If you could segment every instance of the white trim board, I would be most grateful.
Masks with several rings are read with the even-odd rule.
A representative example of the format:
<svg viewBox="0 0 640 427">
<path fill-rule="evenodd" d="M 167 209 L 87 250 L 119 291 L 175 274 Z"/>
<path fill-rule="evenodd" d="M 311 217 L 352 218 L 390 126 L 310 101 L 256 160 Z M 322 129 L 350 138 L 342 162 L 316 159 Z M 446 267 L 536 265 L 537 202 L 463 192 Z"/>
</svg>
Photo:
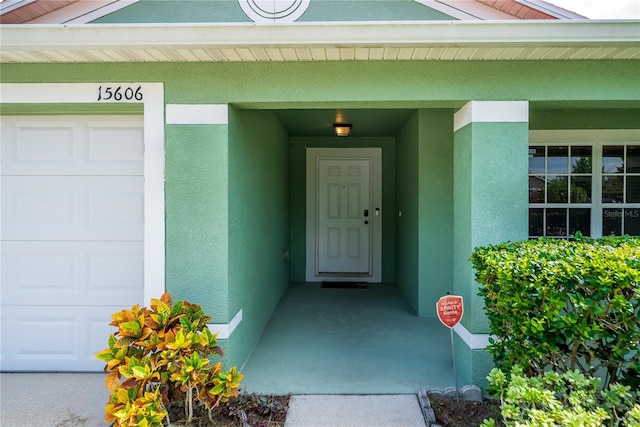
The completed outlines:
<svg viewBox="0 0 640 427">
<path fill-rule="evenodd" d="M 497 9 L 475 1 L 458 1 L 454 3 L 447 4 L 439 0 L 414 0 L 416 2 L 460 20 L 517 20 L 518 18 L 501 11 Z"/>
<path fill-rule="evenodd" d="M 228 124 L 228 108 L 227 104 L 166 104 L 166 124 Z"/>
<path fill-rule="evenodd" d="M 473 122 L 497 123 L 504 122 L 523 122 L 525 123 L 529 121 L 529 105 L 528 101 L 470 101 L 454 114 L 454 132 Z"/>
<path fill-rule="evenodd" d="M 472 334 L 465 326 L 459 323 L 453 328 L 456 333 L 466 344 L 471 350 L 483 350 L 490 344 L 489 339 L 492 336 L 488 334 Z"/>
<path fill-rule="evenodd" d="M 145 152 L 144 157 L 144 301 L 139 302 L 143 305 L 152 298 L 158 298 L 165 290 L 165 254 L 164 185 L 164 89 L 163 83 L 117 83 L 98 82 L 94 83 L 0 83 L 0 100 L 4 103 L 97 103 L 99 87 L 128 87 L 139 88 L 143 98 L 138 101 L 134 98 L 128 101 L 124 99 L 118 102 L 143 103 L 144 137 Z"/>
<path fill-rule="evenodd" d="M 209 324 L 207 325 L 209 329 L 212 333 L 217 334 L 217 339 L 228 339 L 232 334 L 237 327 L 241 322 L 243 318 L 243 312 L 241 308 L 229 323 L 225 324 Z"/>
<path fill-rule="evenodd" d="M 587 18 L 572 11 L 562 8 L 550 3 L 549 1 L 531 0 L 515 0 L 516 2 L 540 11 L 547 14 L 555 17 L 559 19 L 581 19 L 585 20 L 589 18 Z"/>
<path fill-rule="evenodd" d="M 28 22 L 28 24 L 67 24 L 71 23 L 78 24 L 85 24 L 140 1 L 138 0 L 81 0 L 34 19 Z"/>
<path fill-rule="evenodd" d="M 4 0 L 0 5 L 0 14 L 4 14 L 27 5 L 36 1 L 37 0 Z"/>
</svg>

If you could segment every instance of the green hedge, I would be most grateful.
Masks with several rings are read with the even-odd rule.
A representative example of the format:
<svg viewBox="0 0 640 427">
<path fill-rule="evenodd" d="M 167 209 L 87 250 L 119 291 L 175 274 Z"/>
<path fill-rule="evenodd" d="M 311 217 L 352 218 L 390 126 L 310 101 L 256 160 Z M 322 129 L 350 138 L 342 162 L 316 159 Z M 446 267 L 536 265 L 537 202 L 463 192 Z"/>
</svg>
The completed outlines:
<svg viewBox="0 0 640 427">
<path fill-rule="evenodd" d="M 640 367 L 640 238 L 622 237 L 593 240 L 577 236 L 575 241 L 543 239 L 476 248 L 471 259 L 476 271 L 476 278 L 480 285 L 479 295 L 483 296 L 491 333 L 494 337 L 488 349 L 498 367 L 508 372 L 515 366 L 521 366 L 528 375 L 541 375 L 547 370 L 562 372 L 577 370 L 587 375 L 603 376 L 603 387 L 615 382 L 627 383 L 637 390 Z"/>
</svg>

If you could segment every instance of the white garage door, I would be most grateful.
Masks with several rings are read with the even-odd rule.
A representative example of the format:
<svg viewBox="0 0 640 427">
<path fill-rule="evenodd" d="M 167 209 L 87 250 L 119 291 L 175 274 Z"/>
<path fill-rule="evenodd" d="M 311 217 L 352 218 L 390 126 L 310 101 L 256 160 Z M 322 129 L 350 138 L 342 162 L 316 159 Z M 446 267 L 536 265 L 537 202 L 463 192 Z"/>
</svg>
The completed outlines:
<svg viewBox="0 0 640 427">
<path fill-rule="evenodd" d="M 119 116 L 8 116 L 2 118 L 0 186 L 1 190 L 1 327 L 0 368 L 4 371 L 50 371 L 55 370 L 100 371 L 105 363 L 96 360 L 93 354 L 106 347 L 111 313 L 143 302 L 143 231 L 144 227 L 143 162 L 144 151 L 142 118 Z"/>
</svg>

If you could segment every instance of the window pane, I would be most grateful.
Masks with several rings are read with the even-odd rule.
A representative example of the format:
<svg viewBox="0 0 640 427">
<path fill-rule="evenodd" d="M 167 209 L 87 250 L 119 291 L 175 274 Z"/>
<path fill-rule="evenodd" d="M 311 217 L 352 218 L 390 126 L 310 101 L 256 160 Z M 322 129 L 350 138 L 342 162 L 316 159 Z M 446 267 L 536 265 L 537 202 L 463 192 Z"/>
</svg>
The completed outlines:
<svg viewBox="0 0 640 427">
<path fill-rule="evenodd" d="M 625 216 L 624 227 L 625 228 L 624 233 L 629 235 L 640 236 L 640 209 L 625 209 L 624 212 Z"/>
<path fill-rule="evenodd" d="M 568 203 L 568 176 L 548 176 L 547 189 L 547 203 Z"/>
<path fill-rule="evenodd" d="M 590 227 L 591 221 L 591 214 L 590 216 L 591 209 L 585 208 L 578 209 L 569 209 L 569 235 L 572 236 L 579 232 L 586 237 L 591 235 Z"/>
<path fill-rule="evenodd" d="M 538 176 L 529 176 L 529 203 L 544 203 L 544 190 L 545 184 L 544 177 Z"/>
<path fill-rule="evenodd" d="M 571 147 L 571 173 L 592 173 L 592 147 Z"/>
<path fill-rule="evenodd" d="M 640 203 L 640 176 L 627 176 L 626 191 L 626 203 Z"/>
<path fill-rule="evenodd" d="M 571 176 L 571 203 L 591 203 L 591 177 L 575 176 Z"/>
<path fill-rule="evenodd" d="M 529 149 L 529 174 L 545 174 L 544 166 L 545 154 L 545 150 L 543 146 L 530 146 Z"/>
<path fill-rule="evenodd" d="M 544 209 L 529 209 L 529 236 L 534 237 L 540 237 L 544 235 L 543 233 L 544 229 L 543 222 L 543 217 Z"/>
<path fill-rule="evenodd" d="M 550 209 L 552 208 L 546 210 L 546 236 L 567 236 L 566 229 L 566 222 L 567 210 L 563 208 L 559 209 Z"/>
<path fill-rule="evenodd" d="M 568 147 L 548 147 L 547 173 L 568 173 Z"/>
<path fill-rule="evenodd" d="M 603 236 L 616 235 L 621 235 L 622 221 L 622 209 L 617 209 L 603 208 Z"/>
<path fill-rule="evenodd" d="M 623 176 L 604 176 L 602 179 L 602 203 L 623 203 Z"/>
<path fill-rule="evenodd" d="M 627 158 L 626 173 L 640 173 L 640 146 L 627 146 Z"/>
<path fill-rule="evenodd" d="M 604 146 L 603 149 L 603 173 L 623 173 L 623 168 L 624 162 L 623 158 L 624 152 L 624 146 Z"/>
</svg>

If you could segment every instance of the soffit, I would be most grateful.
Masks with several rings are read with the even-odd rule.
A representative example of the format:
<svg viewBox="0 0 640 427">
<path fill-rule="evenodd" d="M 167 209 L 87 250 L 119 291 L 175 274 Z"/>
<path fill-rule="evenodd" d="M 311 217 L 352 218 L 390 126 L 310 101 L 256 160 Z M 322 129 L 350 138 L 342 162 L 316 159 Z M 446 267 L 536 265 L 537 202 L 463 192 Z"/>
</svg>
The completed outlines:
<svg viewBox="0 0 640 427">
<path fill-rule="evenodd" d="M 472 21 L 430 22 L 248 24 L 184 24 L 40 25 L 5 25 L 0 28 L 1 44 L 0 63 L 171 62 L 241 62 L 286 61 L 393 60 L 583 60 L 640 59 L 640 21 Z"/>
</svg>

